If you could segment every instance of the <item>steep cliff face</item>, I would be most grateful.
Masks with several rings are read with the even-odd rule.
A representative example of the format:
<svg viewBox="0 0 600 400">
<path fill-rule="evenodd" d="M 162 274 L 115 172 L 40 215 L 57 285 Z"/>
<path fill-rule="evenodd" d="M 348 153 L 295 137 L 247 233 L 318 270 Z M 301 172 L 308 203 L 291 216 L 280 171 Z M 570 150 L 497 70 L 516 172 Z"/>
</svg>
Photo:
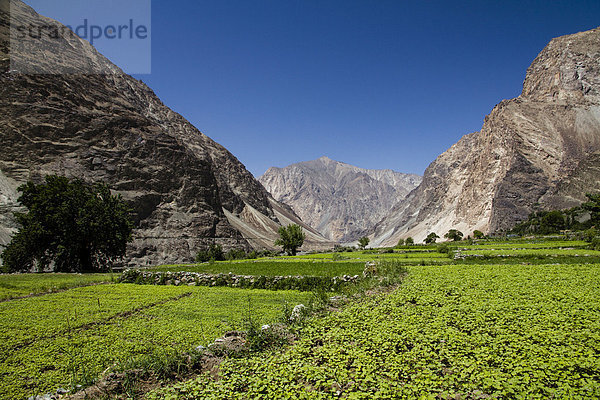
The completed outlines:
<svg viewBox="0 0 600 400">
<path fill-rule="evenodd" d="M 272 247 L 278 226 L 284 221 L 299 221 L 292 211 L 278 205 L 237 159 L 224 148 L 203 134 L 182 117 L 165 106 L 145 84 L 127 75 L 100 54 L 88 43 L 76 37 L 58 43 L 48 40 L 47 49 L 48 57 L 31 57 L 26 44 L 16 52 L 13 47 L 9 53 L 9 16 L 23 24 L 59 25 L 56 21 L 40 16 L 32 9 L 20 2 L 14 2 L 10 10 L 3 1 L 0 10 L 0 58 L 3 67 L 0 79 L 0 245 L 5 244 L 15 228 L 11 215 L 16 205 L 16 186 L 28 180 L 40 181 L 45 175 L 53 173 L 108 183 L 112 190 L 121 194 L 135 206 L 136 218 L 135 240 L 127 255 L 136 262 L 153 263 L 190 261 L 201 246 L 216 242 L 226 247 Z M 84 63 L 90 74 L 25 74 L 21 71 L 10 70 L 9 55 L 20 65 L 31 66 L 31 71 L 60 64 L 62 70 L 71 67 L 76 71 Z M 330 244 L 311 230 L 306 248 Z"/>
<path fill-rule="evenodd" d="M 442 235 L 454 227 L 470 235 L 474 229 L 491 232 L 510 228 L 517 222 L 527 217 L 536 202 L 547 208 L 574 205 L 584 199 L 584 192 L 600 189 L 599 177 L 593 172 L 598 170 L 598 152 L 600 148 L 600 27 L 593 30 L 553 39 L 533 62 L 527 72 L 522 94 L 517 98 L 500 102 L 485 119 L 481 131 L 467 135 L 434 161 L 426 170 L 421 185 L 391 211 L 372 231 L 375 244 L 393 245 L 400 238 L 411 236 L 420 242 L 430 231 Z"/>
<path fill-rule="evenodd" d="M 405 174 L 389 170 L 368 170 L 332 160 L 326 157 L 322 157 L 316 160 L 294 164 L 283 168 L 270 168 L 259 180 L 272 195 L 277 200 L 287 204 L 307 223 L 329 239 L 340 242 L 350 242 L 356 239 L 379 220 L 399 201 L 420 183 L 422 177 L 412 174 Z"/>
</svg>

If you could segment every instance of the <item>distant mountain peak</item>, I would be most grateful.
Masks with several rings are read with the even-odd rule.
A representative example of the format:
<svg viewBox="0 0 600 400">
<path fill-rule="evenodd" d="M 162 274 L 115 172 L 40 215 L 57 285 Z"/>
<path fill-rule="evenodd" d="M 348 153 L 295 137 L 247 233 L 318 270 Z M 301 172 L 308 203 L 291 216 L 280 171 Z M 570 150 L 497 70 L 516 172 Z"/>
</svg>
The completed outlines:
<svg viewBox="0 0 600 400">
<path fill-rule="evenodd" d="M 377 222 L 399 201 L 420 183 L 422 177 L 412 174 L 405 174 L 389 170 L 373 170 L 361 168 L 323 156 L 315 160 L 300 162 L 281 168 L 270 168 L 259 180 L 276 199 L 287 204 L 307 223 L 326 237 L 334 241 L 347 242 L 355 240 L 366 230 Z"/>
</svg>

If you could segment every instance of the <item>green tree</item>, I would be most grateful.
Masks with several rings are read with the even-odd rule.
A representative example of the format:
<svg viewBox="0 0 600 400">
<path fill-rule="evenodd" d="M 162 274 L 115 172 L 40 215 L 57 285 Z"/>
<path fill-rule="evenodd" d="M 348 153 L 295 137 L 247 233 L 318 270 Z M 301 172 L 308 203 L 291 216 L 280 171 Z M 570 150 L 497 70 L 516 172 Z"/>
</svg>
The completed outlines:
<svg viewBox="0 0 600 400">
<path fill-rule="evenodd" d="M 545 213 L 541 219 L 540 228 L 540 233 L 545 234 L 557 233 L 566 228 L 565 220 L 565 216 L 562 211 L 556 210 Z"/>
<path fill-rule="evenodd" d="M 358 245 L 360 249 L 365 249 L 368 244 L 369 244 L 370 240 L 368 237 L 364 236 L 358 240 Z"/>
<path fill-rule="evenodd" d="M 597 227 L 600 223 L 600 193 L 595 194 L 587 193 L 586 196 L 589 201 L 583 204 L 582 208 L 590 213 L 590 220 L 591 224 Z"/>
<path fill-rule="evenodd" d="M 414 239 L 411 237 L 409 237 L 405 239 L 405 244 L 408 246 L 410 246 L 414 245 Z"/>
<path fill-rule="evenodd" d="M 436 233 L 432 232 L 427 235 L 428 236 L 424 239 L 424 243 L 427 244 L 435 243 L 436 241 L 439 237 Z"/>
<path fill-rule="evenodd" d="M 207 248 L 209 249 L 201 250 L 197 253 L 196 258 L 195 257 L 196 262 L 206 262 L 211 260 L 214 261 L 221 261 L 225 260 L 225 256 L 222 249 L 221 245 L 213 243 Z"/>
<path fill-rule="evenodd" d="M 473 233 L 473 238 L 476 239 L 483 239 L 485 235 L 484 234 L 482 231 L 478 230 L 474 230 Z"/>
<path fill-rule="evenodd" d="M 296 255 L 298 248 L 302 246 L 305 238 L 305 234 L 300 226 L 296 224 L 291 224 L 285 227 L 281 226 L 278 231 L 280 238 L 275 241 L 275 246 L 282 246 L 283 250 L 289 255 Z"/>
<path fill-rule="evenodd" d="M 22 194 L 17 200 L 29 210 L 25 213 L 14 214 L 21 227 L 2 253 L 3 269 L 10 272 L 36 270 L 43 271 L 53 264 L 55 272 L 89 272 L 109 269 L 115 261 L 123 257 L 126 251 L 126 244 L 132 240 L 131 210 L 119 195 L 112 195 L 109 188 L 103 183 L 89 184 L 77 179 L 71 180 L 65 177 L 50 175 L 45 178 L 45 183 L 37 185 L 30 181 L 17 189 Z"/>
<path fill-rule="evenodd" d="M 399 240 L 396 246 L 399 247 L 403 246 L 405 242 L 404 239 L 399 239 Z"/>
<path fill-rule="evenodd" d="M 446 238 L 454 241 L 458 241 L 462 240 L 463 236 L 463 233 L 455 229 L 451 229 L 443 236 Z"/>
</svg>

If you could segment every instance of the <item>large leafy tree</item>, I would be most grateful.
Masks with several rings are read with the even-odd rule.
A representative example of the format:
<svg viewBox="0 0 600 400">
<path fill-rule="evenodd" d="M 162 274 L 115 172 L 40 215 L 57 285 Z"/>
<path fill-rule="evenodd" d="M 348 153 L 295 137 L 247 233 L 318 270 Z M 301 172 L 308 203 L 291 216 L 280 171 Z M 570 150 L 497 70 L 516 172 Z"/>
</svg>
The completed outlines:
<svg viewBox="0 0 600 400">
<path fill-rule="evenodd" d="M 458 241 L 462 240 L 463 236 L 463 233 L 455 229 L 451 229 L 443 236 L 446 238 L 454 241 Z"/>
<path fill-rule="evenodd" d="M 65 177 L 50 175 L 45 178 L 45 182 L 37 185 L 30 181 L 18 188 L 20 193 L 19 202 L 29 210 L 25 213 L 17 213 L 16 217 L 21 227 L 2 253 L 3 269 L 10 272 L 21 271 L 44 270 L 51 266 L 58 272 L 88 272 L 109 269 L 114 262 L 125 255 L 126 244 L 132 240 L 132 223 L 130 217 L 131 210 L 119 195 L 112 195 L 109 188 L 103 183 L 89 184 L 77 179 L 71 180 Z"/>
<path fill-rule="evenodd" d="M 305 238 L 305 234 L 300 226 L 296 224 L 291 224 L 285 227 L 281 226 L 278 231 L 280 238 L 275 241 L 275 246 L 282 246 L 283 250 L 289 255 L 296 255 L 298 248 L 302 246 Z"/>
</svg>

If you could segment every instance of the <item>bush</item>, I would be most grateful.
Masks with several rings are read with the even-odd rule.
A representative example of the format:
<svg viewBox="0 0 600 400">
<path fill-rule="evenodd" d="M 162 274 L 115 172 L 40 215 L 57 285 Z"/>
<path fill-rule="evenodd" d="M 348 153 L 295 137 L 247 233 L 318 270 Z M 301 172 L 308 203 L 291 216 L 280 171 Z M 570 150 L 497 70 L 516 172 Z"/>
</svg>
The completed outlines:
<svg viewBox="0 0 600 400">
<path fill-rule="evenodd" d="M 447 254 L 449 254 L 450 250 L 448 244 L 444 243 L 439 245 L 438 245 L 436 250 L 437 250 L 438 253 Z"/>
<path fill-rule="evenodd" d="M 217 244 L 211 244 L 208 249 L 204 250 L 200 250 L 197 254 L 195 258 L 196 262 L 205 262 L 213 260 L 214 261 L 221 261 L 225 260 L 225 258 L 221 245 Z"/>
</svg>

